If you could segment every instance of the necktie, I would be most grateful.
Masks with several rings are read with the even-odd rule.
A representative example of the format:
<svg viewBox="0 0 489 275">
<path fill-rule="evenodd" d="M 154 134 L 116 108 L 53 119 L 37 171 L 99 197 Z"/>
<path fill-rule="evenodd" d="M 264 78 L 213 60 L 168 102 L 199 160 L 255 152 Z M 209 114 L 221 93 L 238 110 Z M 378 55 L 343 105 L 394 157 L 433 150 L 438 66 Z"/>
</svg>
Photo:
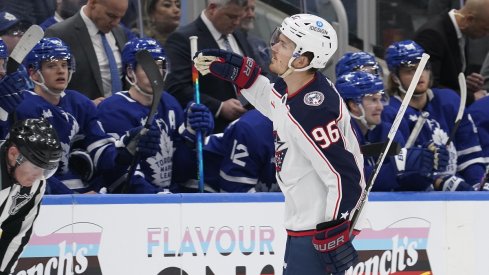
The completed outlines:
<svg viewBox="0 0 489 275">
<path fill-rule="evenodd" d="M 120 77 L 115 58 L 112 50 L 104 33 L 100 32 L 99 33 L 101 37 L 103 46 L 108 60 L 111 79 L 112 93 L 114 93 L 118 92 L 122 90 L 122 86 Z"/>
<path fill-rule="evenodd" d="M 221 38 L 223 41 L 224 46 L 226 51 L 234 52 L 232 48 L 228 39 L 228 36 L 223 34 L 221 37 Z M 240 101 L 243 106 L 246 106 L 250 103 L 242 95 L 238 93 L 235 85 L 233 85 L 233 88 L 236 94 L 237 99 Z"/>
</svg>

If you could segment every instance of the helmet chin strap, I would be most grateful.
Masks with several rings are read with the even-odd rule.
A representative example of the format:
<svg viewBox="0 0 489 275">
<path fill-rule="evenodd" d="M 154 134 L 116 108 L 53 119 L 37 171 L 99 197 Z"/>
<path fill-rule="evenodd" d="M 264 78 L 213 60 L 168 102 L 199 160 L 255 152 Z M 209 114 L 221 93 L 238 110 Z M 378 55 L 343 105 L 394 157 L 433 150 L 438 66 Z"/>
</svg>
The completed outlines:
<svg viewBox="0 0 489 275">
<path fill-rule="evenodd" d="M 296 72 L 300 72 L 305 71 L 313 67 L 309 63 L 309 65 L 303 68 L 298 69 L 293 67 L 292 64 L 296 57 L 291 57 L 289 60 L 288 65 L 288 69 L 282 74 L 277 76 L 284 78 L 290 75 L 291 73 Z"/>
<path fill-rule="evenodd" d="M 56 92 L 52 90 L 45 85 L 45 80 L 40 70 L 37 70 L 38 75 L 40 76 L 41 82 L 37 81 L 32 78 L 32 76 L 28 77 L 30 78 L 32 82 L 41 87 L 42 90 L 47 93 L 54 96 L 58 96 L 59 97 L 61 93 L 63 93 L 67 87 L 69 82 L 71 81 L 72 73 L 71 69 L 69 72 L 67 84 L 65 86 L 62 91 L 58 92 Z"/>
<path fill-rule="evenodd" d="M 130 70 L 128 74 L 126 74 L 125 78 L 131 86 L 135 87 L 135 88 L 138 92 L 144 96 L 150 98 L 148 99 L 152 99 L 153 95 L 152 93 L 145 92 L 137 83 L 137 79 L 135 75 L 133 70 Z M 132 76 L 130 77 L 129 78 L 129 73 Z M 133 82 L 131 79 L 132 77 L 134 80 Z"/>
<path fill-rule="evenodd" d="M 373 130 L 376 126 L 377 125 L 369 125 L 365 117 L 365 111 L 362 105 L 362 104 L 357 103 L 357 104 L 361 111 L 361 115 L 359 116 L 357 116 L 350 112 L 350 115 L 354 118 L 360 121 L 361 124 L 369 130 Z"/>
<path fill-rule="evenodd" d="M 404 88 L 402 84 L 401 83 L 400 79 L 396 76 L 393 76 L 393 79 L 396 84 L 398 84 L 398 88 L 401 93 L 405 95 L 407 92 Z M 423 96 L 423 94 L 419 94 L 413 93 L 412 97 L 419 97 Z"/>
</svg>

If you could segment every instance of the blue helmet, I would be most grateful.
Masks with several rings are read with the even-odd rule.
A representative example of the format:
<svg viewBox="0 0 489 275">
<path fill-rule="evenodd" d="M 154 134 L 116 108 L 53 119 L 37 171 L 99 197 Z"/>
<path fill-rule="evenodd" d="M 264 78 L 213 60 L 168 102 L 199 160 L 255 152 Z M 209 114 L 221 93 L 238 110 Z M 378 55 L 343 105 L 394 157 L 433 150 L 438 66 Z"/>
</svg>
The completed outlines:
<svg viewBox="0 0 489 275">
<path fill-rule="evenodd" d="M 4 41 L 0 38 L 0 59 L 5 59 L 9 56 L 8 55 L 7 47 Z"/>
<path fill-rule="evenodd" d="M 355 71 L 340 76 L 337 80 L 335 85 L 339 93 L 344 100 L 360 100 L 364 96 L 370 94 L 375 94 L 383 91 L 384 87 L 382 79 L 378 76 L 368 73 L 360 71 Z"/>
<path fill-rule="evenodd" d="M 54 37 L 50 37 L 46 38 L 42 38 L 34 47 L 25 58 L 24 63 L 27 68 L 32 68 L 35 70 L 40 70 L 41 68 L 42 62 L 46 61 L 55 60 L 64 60 L 68 61 L 68 66 L 71 72 L 73 72 L 75 68 L 74 58 L 71 53 L 69 47 L 61 39 Z"/>
<path fill-rule="evenodd" d="M 136 57 L 136 53 L 142 50 L 147 50 L 152 55 L 155 60 L 159 60 L 164 61 L 163 65 L 165 66 L 166 55 L 162 47 L 159 42 L 154 39 L 150 38 L 134 38 L 126 43 L 122 51 L 122 61 L 124 70 L 124 74 L 128 66 L 131 66 L 131 68 L 135 69 L 137 64 Z"/>
<path fill-rule="evenodd" d="M 398 71 L 399 67 L 403 65 L 417 64 L 420 62 L 422 54 L 425 52 L 421 46 L 415 42 L 411 40 L 406 40 L 402 41 L 396 42 L 389 46 L 386 51 L 385 58 L 387 64 L 390 71 L 394 73 Z"/>
<path fill-rule="evenodd" d="M 337 78 L 346 73 L 362 70 L 366 67 L 370 67 L 375 70 L 374 74 L 381 75 L 382 71 L 381 67 L 379 65 L 374 56 L 366 52 L 349 52 L 342 56 L 336 65 L 335 69 Z"/>
</svg>

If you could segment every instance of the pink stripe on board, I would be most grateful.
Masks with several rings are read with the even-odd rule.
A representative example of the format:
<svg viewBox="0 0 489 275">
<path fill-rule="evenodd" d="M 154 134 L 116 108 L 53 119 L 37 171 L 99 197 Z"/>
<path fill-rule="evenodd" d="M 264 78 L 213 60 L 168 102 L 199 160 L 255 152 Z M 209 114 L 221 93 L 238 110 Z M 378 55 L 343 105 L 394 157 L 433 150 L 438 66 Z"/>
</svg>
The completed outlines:
<svg viewBox="0 0 489 275">
<path fill-rule="evenodd" d="M 46 236 L 38 236 L 35 234 L 33 234 L 29 242 L 30 245 L 47 245 L 56 244 L 65 241 L 68 243 L 76 242 L 82 244 L 99 244 L 100 242 L 101 235 L 100 231 L 95 233 L 56 233 Z"/>
<path fill-rule="evenodd" d="M 361 232 L 356 238 L 361 239 L 374 239 L 376 238 L 381 239 L 386 238 L 390 238 L 396 235 L 406 236 L 410 238 L 428 238 L 429 228 L 427 227 L 425 228 L 388 228 L 380 230 L 364 229 Z"/>
</svg>

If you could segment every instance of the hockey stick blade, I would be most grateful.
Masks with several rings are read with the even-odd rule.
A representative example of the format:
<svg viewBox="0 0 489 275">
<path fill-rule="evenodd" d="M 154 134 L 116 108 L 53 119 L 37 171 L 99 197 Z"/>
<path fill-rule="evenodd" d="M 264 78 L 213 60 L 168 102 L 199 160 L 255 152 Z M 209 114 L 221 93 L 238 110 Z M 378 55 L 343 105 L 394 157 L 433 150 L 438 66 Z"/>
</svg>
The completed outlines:
<svg viewBox="0 0 489 275">
<path fill-rule="evenodd" d="M 7 74 L 11 74 L 17 70 L 19 66 L 27 55 L 33 48 L 44 36 L 44 32 L 40 26 L 36 25 L 32 25 L 24 34 L 10 54 L 7 64 L 6 70 Z"/>
<path fill-rule="evenodd" d="M 361 151 L 365 158 L 366 157 L 376 157 L 380 156 L 385 145 L 385 142 L 376 142 L 378 143 L 374 143 L 363 145 L 360 147 Z M 400 153 L 401 147 L 397 142 L 393 141 L 392 144 L 387 152 L 388 157 L 389 156 L 394 156 Z"/>
<path fill-rule="evenodd" d="M 465 109 L 466 100 L 467 94 L 467 89 L 465 77 L 463 73 L 461 71 L 458 76 L 458 81 L 460 88 L 460 103 L 457 115 L 456 116 L 454 127 L 452 129 L 449 135 L 449 137 L 445 145 L 448 146 L 453 139 L 459 126 L 463 116 Z"/>
<path fill-rule="evenodd" d="M 416 70 L 412 80 L 401 104 L 387 136 L 387 143 L 385 144 L 381 154 L 377 160 L 373 170 L 360 197 L 356 207 L 356 211 L 353 211 L 353 215 L 351 219 L 350 236 L 352 235 L 353 231 L 370 192 L 378 174 L 389 149 L 392 143 L 401 121 L 410 102 L 415 89 L 418 83 L 422 73 L 430 56 L 424 52 Z"/>
<path fill-rule="evenodd" d="M 149 80 L 152 88 L 153 93 L 153 97 L 152 101 L 151 108 L 146 121 L 144 125 L 144 129 L 134 138 L 138 139 L 140 135 L 144 135 L 148 131 L 152 124 L 159 105 L 160 101 L 164 88 L 164 80 L 159 68 L 156 63 L 151 54 L 147 50 L 143 50 L 136 53 L 136 61 L 142 68 Z M 140 156 L 137 152 L 134 157 L 128 170 L 127 176 L 121 191 L 123 193 L 128 193 L 129 189 L 130 189 L 131 179 L 140 160 Z"/>
</svg>

